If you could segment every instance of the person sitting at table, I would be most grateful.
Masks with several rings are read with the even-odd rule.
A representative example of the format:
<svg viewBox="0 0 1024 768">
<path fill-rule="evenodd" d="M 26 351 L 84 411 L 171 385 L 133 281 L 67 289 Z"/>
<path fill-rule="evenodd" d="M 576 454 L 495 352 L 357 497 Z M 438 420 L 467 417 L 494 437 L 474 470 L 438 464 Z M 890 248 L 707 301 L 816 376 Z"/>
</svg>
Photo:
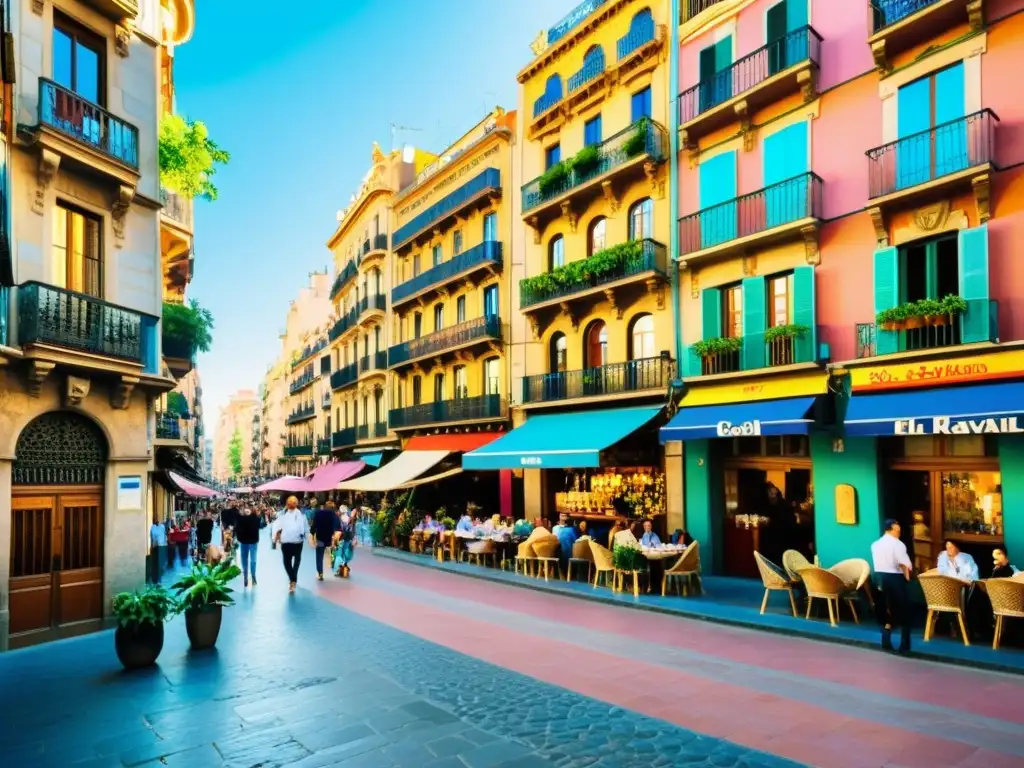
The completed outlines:
<svg viewBox="0 0 1024 768">
<path fill-rule="evenodd" d="M 472 531 L 473 527 L 473 521 L 469 514 L 464 514 L 459 520 L 456 526 L 456 532 L 464 532 L 468 533 Z"/>
<path fill-rule="evenodd" d="M 559 522 L 553 527 L 552 532 L 559 540 L 560 558 L 559 556 L 560 564 L 563 570 L 567 567 L 569 559 L 572 555 L 573 546 L 576 540 L 577 536 L 574 528 L 570 522 L 567 514 L 563 513 L 559 517 Z"/>
<path fill-rule="evenodd" d="M 954 541 L 946 539 L 945 544 L 945 551 L 940 554 L 937 561 L 937 568 L 940 574 L 959 579 L 966 582 L 972 582 L 979 579 L 979 569 L 976 562 L 972 556 L 961 551 Z"/>
<path fill-rule="evenodd" d="M 615 539 L 617 534 L 627 529 L 625 518 L 616 518 L 616 519 L 608 534 L 608 549 L 614 550 Z"/>
<path fill-rule="evenodd" d="M 1019 572 L 1018 568 L 1010 564 L 1007 549 L 1004 545 L 1000 545 L 993 550 L 993 566 L 991 578 L 1011 578 Z"/>
<path fill-rule="evenodd" d="M 640 541 L 642 547 L 657 547 L 661 546 L 661 541 L 657 534 L 653 531 L 653 524 L 651 520 L 645 519 L 643 522 L 643 532 Z"/>
<path fill-rule="evenodd" d="M 588 522 L 585 520 L 580 520 L 576 526 L 576 537 L 578 541 L 578 539 L 586 536 L 590 536 Z"/>
<path fill-rule="evenodd" d="M 429 513 L 424 515 L 424 517 L 418 525 L 413 530 L 422 533 L 433 533 L 438 531 L 440 527 L 433 519 Z"/>
</svg>

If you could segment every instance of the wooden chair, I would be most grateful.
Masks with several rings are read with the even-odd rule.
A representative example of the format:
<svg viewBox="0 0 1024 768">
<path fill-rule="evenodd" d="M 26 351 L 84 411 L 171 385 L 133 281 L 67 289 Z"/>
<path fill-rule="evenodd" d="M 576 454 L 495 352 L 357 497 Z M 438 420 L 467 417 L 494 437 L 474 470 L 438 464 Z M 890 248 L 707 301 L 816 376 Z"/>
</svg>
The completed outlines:
<svg viewBox="0 0 1024 768">
<path fill-rule="evenodd" d="M 602 574 L 605 574 L 605 586 L 609 586 L 608 581 L 608 577 L 612 578 L 612 583 L 610 586 L 614 589 L 614 571 L 615 573 L 612 551 L 593 540 L 590 540 L 589 544 L 593 558 L 594 572 L 594 580 L 593 585 L 596 589 L 599 585 Z"/>
<path fill-rule="evenodd" d="M 869 582 L 871 573 L 871 566 L 865 559 L 852 558 L 840 562 L 828 569 L 839 577 L 850 587 L 854 597 L 863 589 L 870 607 L 874 611 L 874 601 Z"/>
<path fill-rule="evenodd" d="M 566 577 L 566 581 L 571 581 L 573 569 L 574 565 L 578 567 L 586 567 L 587 571 L 587 576 L 586 580 L 589 584 L 591 571 L 593 567 L 593 556 L 590 545 L 589 537 L 574 542 L 571 556 L 568 561 Z"/>
<path fill-rule="evenodd" d="M 800 581 L 792 579 L 780 566 L 773 563 L 756 551 L 754 557 L 760 573 L 765 590 L 761 606 L 760 613 L 764 615 L 771 591 L 785 591 L 788 595 L 793 617 L 798 616 L 794 591 Z"/>
<path fill-rule="evenodd" d="M 704 594 L 701 577 L 701 568 L 698 541 L 693 541 L 681 554 L 675 564 L 665 570 L 662 583 L 662 596 L 666 596 L 669 585 L 681 580 L 683 584 L 682 589 L 682 595 L 688 596 L 691 584 L 695 581 L 701 595 Z M 677 586 L 677 595 L 680 590 Z"/>
<path fill-rule="evenodd" d="M 986 581 L 987 590 L 992 606 L 995 619 L 995 630 L 993 640 L 993 649 L 999 650 L 1003 630 L 1004 618 L 1024 618 L 1024 579 L 1019 578 L 1021 573 L 1011 578 L 1002 578 L 990 579 Z"/>
<path fill-rule="evenodd" d="M 514 564 L 514 571 L 518 573 L 521 566 L 523 575 L 532 576 L 532 572 L 537 564 L 537 557 L 532 545 L 529 541 L 525 541 L 518 544 L 517 553 Z"/>
<path fill-rule="evenodd" d="M 959 625 L 964 644 L 970 645 L 965 619 L 964 606 L 964 588 L 969 585 L 964 581 L 937 573 L 925 573 L 918 578 L 924 594 L 928 609 L 924 634 L 924 641 L 929 641 L 933 636 L 936 621 L 940 613 L 951 613 L 956 615 Z"/>
<path fill-rule="evenodd" d="M 783 553 L 782 562 L 782 567 L 791 579 L 800 580 L 800 571 L 805 568 L 814 566 L 801 552 L 794 550 L 788 550 Z"/>
<path fill-rule="evenodd" d="M 642 580 L 646 578 L 649 586 L 650 575 L 649 570 L 645 569 L 624 570 L 616 568 L 614 571 L 614 591 L 625 592 L 627 583 L 631 584 L 634 597 L 639 597 L 640 591 L 640 587 Z"/>
<path fill-rule="evenodd" d="M 846 599 L 850 607 L 855 622 L 859 623 L 850 588 L 840 577 L 830 571 L 813 565 L 800 569 L 799 574 L 807 593 L 807 610 L 805 618 L 810 619 L 814 598 L 826 599 L 831 626 L 836 626 L 839 618 L 840 601 Z"/>
<path fill-rule="evenodd" d="M 444 562 L 446 557 L 454 562 L 458 560 L 458 538 L 450 531 L 445 531 L 440 534 L 435 554 L 439 562 Z"/>
<path fill-rule="evenodd" d="M 492 567 L 496 567 L 497 546 L 494 541 L 488 539 L 478 541 L 471 541 L 466 547 L 470 563 L 480 565 L 486 565 L 488 558 Z"/>
<path fill-rule="evenodd" d="M 559 580 L 561 576 L 558 556 L 560 543 L 556 536 L 550 535 L 548 537 L 536 540 L 532 545 L 535 553 L 538 564 L 538 573 L 542 570 L 545 581 L 549 580 L 551 566 L 554 565 L 555 575 Z"/>
</svg>

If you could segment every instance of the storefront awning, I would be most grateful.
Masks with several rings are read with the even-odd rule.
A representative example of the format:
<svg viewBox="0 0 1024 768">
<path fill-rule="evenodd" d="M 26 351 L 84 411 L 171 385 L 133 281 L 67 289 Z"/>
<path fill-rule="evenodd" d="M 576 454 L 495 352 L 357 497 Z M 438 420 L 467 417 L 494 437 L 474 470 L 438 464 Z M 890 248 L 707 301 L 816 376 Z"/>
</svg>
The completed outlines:
<svg viewBox="0 0 1024 768">
<path fill-rule="evenodd" d="M 661 442 L 689 440 L 720 437 L 769 436 L 806 434 L 813 421 L 809 414 L 815 403 L 816 397 L 797 397 L 773 400 L 691 407 L 682 407 L 675 417 L 660 431 L 659 438 Z"/>
<path fill-rule="evenodd" d="M 366 467 L 366 463 L 362 461 L 345 461 L 341 462 L 330 462 L 317 467 L 304 477 L 294 477 L 286 481 L 279 479 L 269 484 L 273 486 L 272 490 L 291 493 L 322 493 L 336 489 L 339 483 L 353 477 Z M 262 486 L 255 490 L 262 490 Z"/>
<path fill-rule="evenodd" d="M 899 436 L 941 434 L 1024 434 L 1024 383 L 1017 382 L 963 387 L 951 387 L 886 394 L 854 396 L 850 400 L 844 424 L 846 436 Z"/>
<path fill-rule="evenodd" d="M 450 455 L 450 451 L 404 451 L 387 464 L 373 472 L 359 478 L 342 482 L 336 486 L 338 490 L 346 490 L 368 492 L 385 492 L 400 488 L 419 477 Z"/>
<path fill-rule="evenodd" d="M 492 470 L 530 468 L 584 468 L 600 466 L 600 452 L 610 447 L 650 421 L 663 409 L 659 406 L 595 410 L 534 416 L 501 438 L 463 456 L 463 470 Z"/>
<path fill-rule="evenodd" d="M 364 454 L 360 455 L 360 460 L 364 462 L 367 465 L 375 468 L 380 466 L 383 458 L 383 452 L 380 451 L 372 453 Z"/>
<path fill-rule="evenodd" d="M 421 451 L 430 450 L 442 450 L 454 452 L 468 452 L 476 450 L 492 442 L 506 434 L 497 432 L 482 432 L 478 433 L 460 433 L 414 436 L 407 441 L 405 449 Z"/>
<path fill-rule="evenodd" d="M 299 477 L 291 475 L 284 475 L 254 488 L 255 492 L 282 492 L 286 491 L 288 485 L 292 482 L 302 480 Z"/>
<path fill-rule="evenodd" d="M 196 498 L 212 498 L 220 495 L 215 491 L 188 480 L 175 472 L 168 470 L 166 475 L 170 480 L 179 490 L 183 494 Z"/>
</svg>

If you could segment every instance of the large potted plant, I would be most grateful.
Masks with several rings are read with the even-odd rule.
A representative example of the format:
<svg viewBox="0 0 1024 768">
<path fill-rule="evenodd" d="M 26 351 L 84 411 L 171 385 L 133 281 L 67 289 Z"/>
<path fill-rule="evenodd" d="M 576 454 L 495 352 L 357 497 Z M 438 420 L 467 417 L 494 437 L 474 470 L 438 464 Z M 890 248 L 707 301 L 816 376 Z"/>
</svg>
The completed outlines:
<svg viewBox="0 0 1024 768">
<path fill-rule="evenodd" d="M 742 348 L 742 339 L 738 337 L 718 337 L 700 341 L 694 344 L 694 352 L 702 361 L 702 365 L 706 373 L 719 372 L 727 366 L 728 358 L 739 353 Z M 723 358 L 720 365 L 719 358 Z"/>
<path fill-rule="evenodd" d="M 228 583 L 242 572 L 232 560 L 225 560 L 212 566 L 202 563 L 196 565 L 172 586 L 178 597 L 178 610 L 185 613 L 186 631 L 193 650 L 211 649 L 216 643 L 221 628 L 223 607 L 233 605 L 232 590 Z"/>
<path fill-rule="evenodd" d="M 164 641 L 164 620 L 175 611 L 175 601 L 167 591 L 156 584 L 135 591 L 118 593 L 112 600 L 112 612 L 118 622 L 114 637 L 116 655 L 126 669 L 138 669 L 154 664 L 162 649 Z"/>
<path fill-rule="evenodd" d="M 183 304 L 167 303 L 163 304 L 162 321 L 162 335 L 165 355 L 190 359 L 196 352 L 208 352 L 212 344 L 213 317 L 209 310 L 202 308 L 194 298 L 188 305 Z"/>
</svg>

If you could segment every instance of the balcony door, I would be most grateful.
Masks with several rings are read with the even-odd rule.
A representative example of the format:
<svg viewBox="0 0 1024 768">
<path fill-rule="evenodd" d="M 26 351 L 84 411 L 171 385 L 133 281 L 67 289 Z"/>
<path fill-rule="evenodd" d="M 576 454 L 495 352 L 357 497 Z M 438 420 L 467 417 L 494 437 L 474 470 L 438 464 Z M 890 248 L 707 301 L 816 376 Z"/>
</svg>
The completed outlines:
<svg viewBox="0 0 1024 768">
<path fill-rule="evenodd" d="M 700 112 L 703 112 L 731 98 L 733 94 L 732 75 L 733 37 L 730 35 L 700 51 L 699 60 L 699 68 L 700 86 L 699 90 Z"/>
<path fill-rule="evenodd" d="M 783 0 L 768 10 L 766 16 L 766 41 L 768 48 L 768 74 L 773 75 L 807 58 L 809 54 L 807 34 L 794 34 L 808 24 L 808 0 Z"/>
<path fill-rule="evenodd" d="M 85 103 L 59 91 L 53 92 L 54 104 L 43 104 L 44 110 L 52 109 L 51 116 L 62 129 L 98 146 L 102 146 L 102 124 L 98 107 L 105 105 L 105 40 L 79 25 L 59 12 L 55 12 L 52 39 L 52 78 L 58 85 L 80 97 Z"/>
<path fill-rule="evenodd" d="M 799 121 L 765 138 L 763 144 L 763 170 L 765 193 L 765 230 L 802 219 L 812 213 L 808 197 L 808 183 L 806 175 L 809 169 L 808 121 Z"/>
<path fill-rule="evenodd" d="M 737 159 L 735 150 L 719 154 L 701 163 L 699 167 L 700 248 L 708 248 L 737 238 L 737 200 Z"/>
<path fill-rule="evenodd" d="M 963 62 L 898 88 L 897 123 L 898 138 L 895 161 L 896 189 L 902 189 L 921 184 L 964 169 L 972 164 L 969 158 L 967 128 L 965 117 L 965 76 Z"/>
<path fill-rule="evenodd" d="M 103 278 L 100 221 L 78 210 L 58 204 L 53 211 L 52 230 L 52 279 L 53 285 L 97 298 L 103 298 Z"/>
</svg>

